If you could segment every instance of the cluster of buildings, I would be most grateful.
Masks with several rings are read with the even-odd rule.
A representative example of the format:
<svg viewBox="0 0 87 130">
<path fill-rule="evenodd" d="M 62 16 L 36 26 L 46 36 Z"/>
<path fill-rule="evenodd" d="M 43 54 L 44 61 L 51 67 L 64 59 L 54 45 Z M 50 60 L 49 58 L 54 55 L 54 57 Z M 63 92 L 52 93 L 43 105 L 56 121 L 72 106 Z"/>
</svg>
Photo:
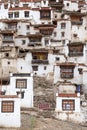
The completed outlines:
<svg viewBox="0 0 87 130">
<path fill-rule="evenodd" d="M 79 122 L 86 122 L 87 118 L 86 114 L 87 111 L 83 112 L 82 108 L 84 105 L 84 110 L 87 106 L 86 102 L 85 97 L 87 93 L 87 0 L 0 0 L 0 85 L 1 85 L 0 89 L 1 93 L 0 98 L 0 125 L 10 127 L 20 127 L 20 107 L 33 107 L 33 75 L 38 76 L 44 76 L 48 79 L 53 80 L 56 91 L 55 99 L 56 101 L 56 106 L 55 110 L 56 112 L 57 118 L 64 120 L 73 120 Z M 10 120 L 14 117 L 17 119 L 12 123 L 10 125 Z M 5 125 L 5 117 L 7 121 Z"/>
</svg>

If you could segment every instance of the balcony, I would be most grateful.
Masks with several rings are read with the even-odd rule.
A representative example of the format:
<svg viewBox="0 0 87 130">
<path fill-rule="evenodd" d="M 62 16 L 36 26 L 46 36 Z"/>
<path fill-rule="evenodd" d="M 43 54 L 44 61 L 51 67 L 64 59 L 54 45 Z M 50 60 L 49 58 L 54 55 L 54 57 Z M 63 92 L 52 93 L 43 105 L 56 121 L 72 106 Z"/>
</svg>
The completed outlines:
<svg viewBox="0 0 87 130">
<path fill-rule="evenodd" d="M 41 46 L 42 45 L 41 42 L 31 42 L 27 44 L 29 45 L 27 46 L 33 46 L 33 47 L 37 46 Z"/>
<path fill-rule="evenodd" d="M 54 8 L 61 9 L 63 9 L 61 8 L 65 5 L 61 2 L 57 2 L 54 1 L 50 2 L 50 6 Z"/>
<path fill-rule="evenodd" d="M 69 79 L 73 78 L 73 73 L 61 73 L 61 78 L 64 78 Z"/>
<path fill-rule="evenodd" d="M 13 38 L 3 38 L 2 42 L 3 40 L 3 43 L 14 43 Z"/>
<path fill-rule="evenodd" d="M 83 56 L 83 52 L 69 52 L 69 54 L 68 54 L 70 57 L 75 56 Z"/>
<path fill-rule="evenodd" d="M 84 23 L 81 21 L 72 21 L 72 23 L 71 21 L 72 25 L 82 25 Z"/>
<path fill-rule="evenodd" d="M 33 59 L 32 62 L 32 64 L 48 64 L 49 63 L 48 60 L 43 60 L 37 59 Z"/>
</svg>

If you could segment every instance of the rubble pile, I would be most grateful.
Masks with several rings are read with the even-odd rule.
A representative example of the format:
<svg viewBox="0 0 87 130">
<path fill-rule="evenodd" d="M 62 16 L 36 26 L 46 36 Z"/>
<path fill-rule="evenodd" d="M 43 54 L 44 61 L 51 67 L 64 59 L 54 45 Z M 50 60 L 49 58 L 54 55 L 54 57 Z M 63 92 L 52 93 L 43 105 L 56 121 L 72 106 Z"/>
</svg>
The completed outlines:
<svg viewBox="0 0 87 130">
<path fill-rule="evenodd" d="M 53 88 L 53 84 L 51 80 L 48 80 L 44 77 L 34 77 L 34 107 L 39 107 L 37 106 L 41 103 L 49 103 L 51 107 L 51 108 L 55 108 L 54 93 Z"/>
</svg>

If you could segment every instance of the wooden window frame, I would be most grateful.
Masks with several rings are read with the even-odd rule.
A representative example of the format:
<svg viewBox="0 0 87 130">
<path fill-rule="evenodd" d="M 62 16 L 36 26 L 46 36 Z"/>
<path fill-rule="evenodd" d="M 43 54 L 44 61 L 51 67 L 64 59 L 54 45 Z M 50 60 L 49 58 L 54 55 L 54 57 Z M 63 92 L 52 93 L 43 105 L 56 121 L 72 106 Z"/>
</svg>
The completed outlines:
<svg viewBox="0 0 87 130">
<path fill-rule="evenodd" d="M 17 89 L 26 89 L 27 88 L 27 79 L 16 79 L 16 87 Z M 20 86 L 18 86 L 17 84 L 19 84 Z M 24 87 L 23 85 L 25 85 Z M 24 83 L 23 82 L 24 81 Z M 20 84 L 22 84 L 20 85 Z M 19 82 L 19 83 L 18 83 Z M 22 85 L 23 84 L 23 85 Z M 22 85 L 22 86 L 21 85 Z"/>
<path fill-rule="evenodd" d="M 14 111 L 14 101 L 8 101 L 4 100 L 6 101 L 2 101 L 1 108 L 1 112 L 4 113 L 13 113 Z"/>
<path fill-rule="evenodd" d="M 51 19 L 51 11 L 49 10 L 41 10 L 40 13 L 40 19 Z"/>
<path fill-rule="evenodd" d="M 13 12 L 9 12 L 8 15 L 9 18 L 13 18 Z"/>
<path fill-rule="evenodd" d="M 65 111 L 74 111 L 75 109 L 75 100 L 67 99 L 63 99 L 62 102 L 62 110 Z"/>
<path fill-rule="evenodd" d="M 29 11 L 24 11 L 24 15 L 26 19 L 27 18 L 29 17 Z"/>
<path fill-rule="evenodd" d="M 15 18 L 19 18 L 19 12 L 14 12 L 14 16 Z"/>
<path fill-rule="evenodd" d="M 61 67 L 60 72 L 61 78 L 67 78 L 65 79 L 72 78 L 74 77 L 74 68 L 72 67 L 68 67 L 64 66 L 66 67 Z M 64 77 L 64 75 L 65 75 L 65 76 Z M 71 75 L 71 76 L 70 77 L 70 75 Z"/>
</svg>

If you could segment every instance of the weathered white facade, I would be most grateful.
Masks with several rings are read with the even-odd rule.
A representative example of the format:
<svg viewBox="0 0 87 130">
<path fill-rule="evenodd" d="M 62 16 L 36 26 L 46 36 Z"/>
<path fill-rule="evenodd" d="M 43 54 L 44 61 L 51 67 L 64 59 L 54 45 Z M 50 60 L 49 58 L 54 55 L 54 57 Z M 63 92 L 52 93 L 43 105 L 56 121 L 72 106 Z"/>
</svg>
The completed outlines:
<svg viewBox="0 0 87 130">
<path fill-rule="evenodd" d="M 81 110 L 81 106 L 80 95 L 80 88 L 79 90 L 77 86 L 77 89 L 75 85 L 68 82 L 69 83 L 65 82 L 65 83 L 60 82 L 57 88 L 56 99 L 56 109 L 55 107 L 56 116 L 57 118 L 63 120 L 67 120 L 76 122 L 81 123 L 81 122 L 85 122 L 84 115 Z"/>
<path fill-rule="evenodd" d="M 21 123 L 20 112 L 20 99 L 17 97 L 19 96 L 9 95 L 4 96 L 6 95 L 0 95 L 0 127 L 12 127 L 16 128 L 20 127 Z"/>
<path fill-rule="evenodd" d="M 10 84 L 6 86 L 4 86 L 2 87 L 2 91 L 6 91 L 6 93 L 4 94 L 9 95 L 18 95 L 18 96 L 20 100 L 20 106 L 22 107 L 29 108 L 33 107 L 33 74 L 26 73 L 22 73 L 18 74 L 19 73 L 13 73 L 15 74 L 11 74 L 10 77 Z"/>
<path fill-rule="evenodd" d="M 17 95 L 22 96 L 21 103 L 21 107 L 33 107 L 33 79 L 32 72 L 36 76 L 43 76 L 52 80 L 55 85 L 59 82 L 72 82 L 72 84 L 81 85 L 83 93 L 87 94 L 87 83 L 86 79 L 87 71 L 87 12 L 87 0 L 79 1 L 81 0 L 23 0 L 7 0 L 5 1 L 1 0 L 0 3 L 0 60 L 0 80 L 3 76 L 3 81 L 10 76 L 10 73 L 14 73 L 13 74 L 10 78 L 10 83 L 9 87 L 4 86 L 2 91 L 6 91 L 6 94 L 13 94 Z M 69 119 L 75 120 L 76 117 L 78 121 L 79 116 L 78 114 L 78 119 L 75 113 L 80 112 L 80 97 L 77 96 L 73 97 L 72 95 L 70 100 L 75 100 L 75 109 L 72 115 L 69 114 Z M 67 101 L 68 97 L 61 97 L 57 96 L 57 99 L 56 103 L 60 102 L 60 104 L 56 104 L 56 108 L 62 111 L 61 102 L 62 104 L 62 99 Z M 17 80 L 19 85 L 22 78 L 25 85 L 25 88 L 17 87 Z M 27 76 L 20 76 L 21 72 Z M 62 119 L 68 119 L 67 115 Z M 83 121 L 83 117 L 81 117 L 80 121 Z M 27 74 L 31 73 L 28 78 Z M 20 74 L 14 76 L 15 73 Z M 78 104 L 79 108 L 76 108 Z M 74 88 L 71 89 L 74 91 Z"/>
</svg>

